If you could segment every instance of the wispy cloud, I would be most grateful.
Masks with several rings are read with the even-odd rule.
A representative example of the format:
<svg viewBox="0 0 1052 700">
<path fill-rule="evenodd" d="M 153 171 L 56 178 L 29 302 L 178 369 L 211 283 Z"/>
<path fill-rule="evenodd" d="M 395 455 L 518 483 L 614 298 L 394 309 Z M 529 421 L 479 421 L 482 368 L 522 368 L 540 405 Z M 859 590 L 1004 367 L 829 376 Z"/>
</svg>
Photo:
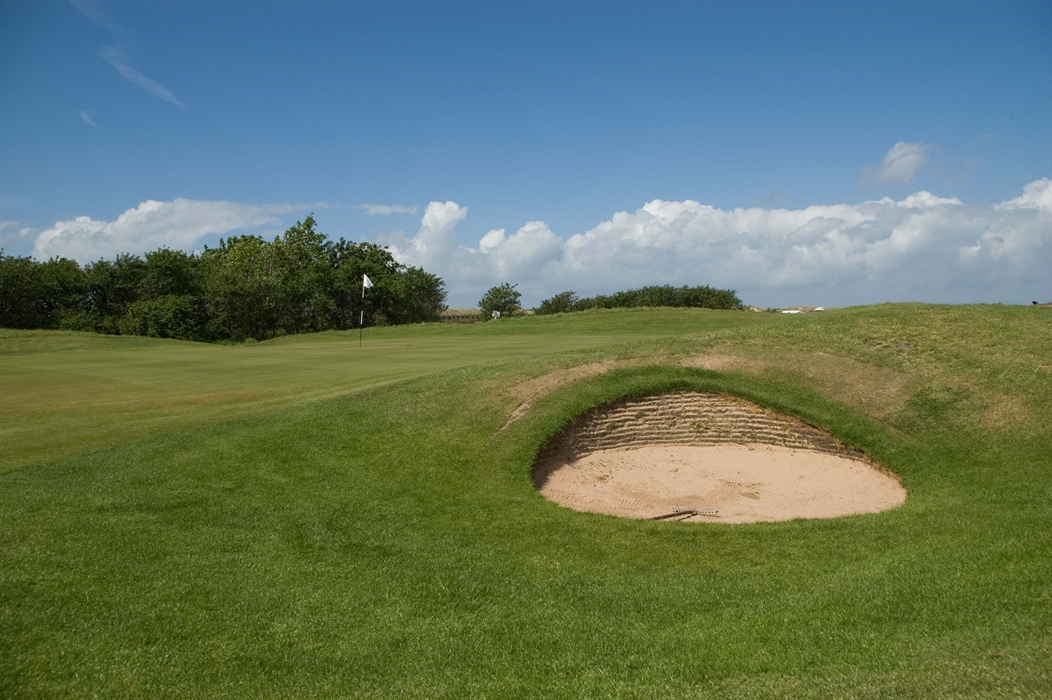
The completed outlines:
<svg viewBox="0 0 1052 700">
<path fill-rule="evenodd" d="M 923 143 L 897 142 L 887 153 L 880 165 L 866 168 L 860 173 L 860 181 L 864 184 L 887 182 L 905 184 L 911 183 L 927 161 L 931 146 Z"/>
<path fill-rule="evenodd" d="M 107 46 L 99 49 L 99 56 L 111 64 L 120 75 L 131 83 L 157 97 L 184 109 L 187 107 L 169 90 L 155 81 L 145 76 L 131 65 L 123 49 L 116 46 Z"/>
<path fill-rule="evenodd" d="M 405 214 L 415 214 L 418 210 L 418 206 L 389 205 L 367 204 L 359 204 L 356 208 L 371 216 L 378 215 Z"/>
<path fill-rule="evenodd" d="M 90 21 L 96 25 L 112 33 L 118 34 L 125 32 L 124 28 L 117 24 L 102 7 L 92 0 L 70 0 L 70 4 L 79 11 Z"/>
<path fill-rule="evenodd" d="M 787 204 L 792 201 L 793 196 L 791 193 L 775 188 L 756 201 L 756 206 L 764 208 L 769 208 L 779 204 Z"/>
<path fill-rule="evenodd" d="M 103 46 L 97 54 L 112 65 L 118 74 L 130 82 L 153 95 L 184 109 L 185 105 L 169 90 L 162 85 L 146 76 L 132 66 L 123 48 L 116 46 Z M 94 0 L 70 0 L 70 4 L 94 24 L 114 34 L 123 34 L 127 31 L 112 19 L 108 13 Z M 78 113 L 88 125 L 96 126 L 91 117 L 92 111 L 82 111 Z"/>
<path fill-rule="evenodd" d="M 12 233 L 19 238 L 24 238 L 36 232 L 32 227 L 26 226 L 19 227 L 21 222 L 12 220 L 0 221 L 0 247 L 2 247 L 2 242 L 10 239 Z"/>
<path fill-rule="evenodd" d="M 92 111 L 87 110 L 77 112 L 84 122 L 93 127 L 97 127 L 96 123 L 92 120 Z"/>
</svg>

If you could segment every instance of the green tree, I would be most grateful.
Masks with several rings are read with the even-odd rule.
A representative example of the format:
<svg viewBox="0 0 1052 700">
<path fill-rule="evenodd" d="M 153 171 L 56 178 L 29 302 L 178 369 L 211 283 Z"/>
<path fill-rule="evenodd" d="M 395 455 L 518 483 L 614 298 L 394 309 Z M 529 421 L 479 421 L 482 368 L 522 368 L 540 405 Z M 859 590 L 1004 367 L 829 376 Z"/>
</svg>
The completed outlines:
<svg viewBox="0 0 1052 700">
<path fill-rule="evenodd" d="M 277 325 L 282 333 L 294 333 L 325 330 L 337 326 L 337 311 L 331 295 L 333 273 L 331 265 L 329 252 L 333 245 L 325 235 L 315 230 L 316 222 L 312 214 L 298 222 L 272 243 L 282 272 L 279 284 L 277 307 L 279 316 Z"/>
<path fill-rule="evenodd" d="M 65 314 L 77 311 L 84 295 L 85 287 L 85 273 L 75 261 L 63 258 L 54 258 L 41 264 L 28 257 L 6 257 L 0 250 L 0 326 L 18 328 L 58 328 Z"/>
<path fill-rule="evenodd" d="M 274 246 L 258 236 L 245 235 L 221 239 L 217 248 L 206 248 L 202 255 L 203 279 L 206 301 L 210 310 L 209 333 L 216 338 L 228 338 L 239 341 L 250 339 L 262 340 L 276 335 L 281 315 L 281 285 L 284 272 Z"/>
<path fill-rule="evenodd" d="M 359 311 L 364 311 L 365 325 L 399 324 L 437 321 L 439 313 L 445 309 L 446 292 L 442 278 L 418 268 L 405 266 L 397 262 L 387 248 L 367 242 L 355 243 L 340 239 L 330 251 L 335 277 L 332 297 L 340 313 L 344 329 L 356 327 L 359 321 Z M 367 274 L 374 285 L 362 299 L 362 276 Z"/>
<path fill-rule="evenodd" d="M 574 300 L 573 310 L 580 311 L 597 308 L 672 307 L 683 307 L 721 309 L 741 309 L 744 305 L 733 290 L 720 290 L 708 286 L 686 287 L 674 287 L 669 285 L 645 287 L 633 290 L 620 291 L 610 295 L 601 295 Z"/>
<path fill-rule="evenodd" d="M 490 320 L 494 311 L 499 311 L 501 316 L 511 315 L 521 310 L 519 303 L 522 295 L 514 288 L 518 286 L 506 283 L 499 286 L 491 287 L 478 303 L 481 311 L 481 320 Z"/>
<path fill-rule="evenodd" d="M 154 299 L 147 299 L 136 301 L 129 305 L 124 315 L 118 322 L 118 329 L 122 335 L 135 335 L 186 340 L 204 340 L 205 326 L 202 321 L 200 299 L 192 296 L 167 295 Z"/>
<path fill-rule="evenodd" d="M 119 321 L 124 315 L 129 305 L 138 300 L 146 269 L 145 262 L 138 255 L 120 254 L 112 261 L 100 260 L 84 267 L 84 293 L 77 308 L 68 310 L 61 319 L 61 327 L 70 330 L 88 330 L 119 335 Z"/>
<path fill-rule="evenodd" d="M 200 296 L 202 292 L 202 283 L 199 258 L 181 251 L 162 248 L 145 254 L 145 267 L 138 291 L 138 299 L 156 299 L 167 296 Z"/>
<path fill-rule="evenodd" d="M 445 302 L 447 295 L 442 278 L 416 267 L 408 267 L 403 269 L 395 279 L 394 287 L 398 304 L 393 319 L 395 323 L 408 323 L 437 322 L 441 312 L 447 308 Z"/>
<path fill-rule="evenodd" d="M 363 310 L 366 325 L 434 321 L 445 307 L 446 292 L 441 277 L 397 262 L 388 249 L 371 243 L 332 242 L 318 230 L 312 214 L 271 241 L 252 235 L 228 237 L 199 256 L 163 248 L 141 256 L 121 254 L 112 261 L 100 260 L 81 269 L 76 262 L 59 258 L 40 264 L 29 258 L 6 258 L 0 250 L 0 326 L 68 329 L 198 340 L 269 338 L 277 335 L 356 327 Z M 362 300 L 362 276 L 367 274 L 375 285 Z"/>
<path fill-rule="evenodd" d="M 124 335 L 140 335 L 188 340 L 208 340 L 208 307 L 203 293 L 201 263 L 199 258 L 181 251 L 162 248 L 145 254 L 145 264 L 135 300 L 128 304 L 117 323 L 117 330 Z"/>
<path fill-rule="evenodd" d="M 548 299 L 543 300 L 536 310 L 536 313 L 540 315 L 547 315 L 559 313 L 566 313 L 574 311 L 578 298 L 574 291 L 566 291 L 555 295 Z"/>
<path fill-rule="evenodd" d="M 355 328 L 363 315 L 365 325 L 385 325 L 398 322 L 399 290 L 395 280 L 404 268 L 394 259 L 389 250 L 376 244 L 365 242 L 360 243 L 348 242 L 341 238 L 333 247 L 330 253 L 334 277 L 331 295 L 338 311 L 341 328 Z M 374 286 L 368 290 L 363 300 L 362 291 L 363 275 L 368 275 Z"/>
</svg>

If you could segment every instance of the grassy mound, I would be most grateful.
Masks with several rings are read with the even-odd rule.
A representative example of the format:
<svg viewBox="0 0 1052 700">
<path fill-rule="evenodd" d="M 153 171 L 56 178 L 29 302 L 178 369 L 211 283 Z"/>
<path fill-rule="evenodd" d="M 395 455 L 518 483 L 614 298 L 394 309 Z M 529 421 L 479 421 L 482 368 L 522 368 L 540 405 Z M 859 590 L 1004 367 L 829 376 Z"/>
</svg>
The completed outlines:
<svg viewBox="0 0 1052 700">
<path fill-rule="evenodd" d="M 356 335 L 336 333 L 235 347 L 42 332 L 0 335 L 4 474 L 0 475 L 0 696 L 285 697 L 969 697 L 1042 696 L 1052 685 L 1052 428 L 1052 335 L 1047 317 L 1022 308 L 892 305 L 799 316 L 684 310 L 597 312 L 462 326 L 426 326 L 375 330 L 359 350 Z M 571 418 L 594 405 L 637 393 L 682 389 L 730 392 L 829 430 L 897 472 L 910 494 L 906 505 L 885 513 L 836 519 L 730 526 L 634 521 L 561 509 L 535 492 L 528 476 L 537 448 Z M 514 386 L 561 369 L 608 360 L 627 361 L 532 397 L 528 412 L 502 430 L 517 404 Z"/>
</svg>

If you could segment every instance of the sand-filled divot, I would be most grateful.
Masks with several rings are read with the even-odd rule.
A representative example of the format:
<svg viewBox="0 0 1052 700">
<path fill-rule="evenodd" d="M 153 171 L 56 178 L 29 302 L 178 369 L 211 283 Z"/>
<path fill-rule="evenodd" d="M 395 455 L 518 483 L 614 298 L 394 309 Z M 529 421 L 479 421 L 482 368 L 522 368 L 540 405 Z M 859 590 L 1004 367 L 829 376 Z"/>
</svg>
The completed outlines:
<svg viewBox="0 0 1052 700">
<path fill-rule="evenodd" d="M 682 509 L 701 513 L 679 515 L 672 519 L 734 523 L 832 517 L 888 510 L 904 503 L 907 494 L 896 478 L 858 452 L 846 449 L 832 436 L 802 422 L 730 396 L 692 392 L 681 392 L 632 400 L 585 414 L 542 450 L 534 471 L 534 484 L 546 498 L 573 509 L 632 518 L 656 518 Z"/>
</svg>

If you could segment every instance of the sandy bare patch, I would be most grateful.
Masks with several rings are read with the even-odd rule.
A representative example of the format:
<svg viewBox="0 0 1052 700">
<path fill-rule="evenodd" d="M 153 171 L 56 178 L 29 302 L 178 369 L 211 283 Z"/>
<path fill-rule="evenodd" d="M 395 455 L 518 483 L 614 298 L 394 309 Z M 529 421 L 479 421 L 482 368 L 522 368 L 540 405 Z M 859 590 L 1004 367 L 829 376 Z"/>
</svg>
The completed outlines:
<svg viewBox="0 0 1052 700">
<path fill-rule="evenodd" d="M 564 386 L 588 377 L 599 375 L 619 368 L 652 364 L 656 360 L 643 358 L 623 360 L 608 360 L 559 370 L 521 383 L 511 387 L 508 391 L 520 401 L 500 430 L 504 430 L 514 422 L 523 416 L 536 401 Z"/>
<path fill-rule="evenodd" d="M 543 449 L 534 471 L 534 485 L 549 500 L 577 510 L 635 518 L 653 518 L 684 510 L 676 519 L 733 523 L 833 517 L 882 511 L 903 504 L 907 495 L 897 479 L 856 451 L 848 450 L 830 435 L 804 423 L 734 397 L 696 392 L 680 392 L 628 401 L 586 414 Z"/>
<path fill-rule="evenodd" d="M 1021 398 L 995 391 L 990 397 L 987 404 L 980 414 L 982 422 L 986 427 L 996 430 L 1013 428 L 1030 424 L 1037 421 L 1036 415 L 1028 409 L 1026 404 Z"/>
<path fill-rule="evenodd" d="M 762 361 L 733 354 L 709 353 L 694 356 L 681 361 L 682 366 L 721 372 L 736 371 L 757 374 L 763 371 L 765 365 Z"/>
<path fill-rule="evenodd" d="M 738 372 L 756 375 L 766 372 L 787 372 L 807 378 L 809 384 L 822 393 L 849 404 L 872 416 L 884 417 L 901 408 L 908 395 L 909 376 L 901 372 L 861 362 L 850 358 L 818 352 L 808 352 L 784 349 L 738 348 L 723 346 L 706 353 L 693 356 L 682 361 L 683 366 L 722 372 Z"/>
<path fill-rule="evenodd" d="M 812 353 L 788 350 L 756 350 L 719 346 L 709 352 L 678 360 L 663 356 L 602 361 L 559 370 L 512 386 L 507 392 L 520 400 L 500 430 L 504 430 L 527 413 L 537 400 L 569 384 L 621 368 L 646 366 L 676 361 L 682 366 L 721 372 L 738 372 L 755 375 L 771 371 L 784 371 L 804 376 L 821 392 L 852 405 L 870 415 L 882 417 L 901 407 L 906 398 L 909 378 L 903 373 L 867 364 L 848 358 L 818 352 Z"/>
<path fill-rule="evenodd" d="M 901 408 L 908 396 L 910 377 L 902 372 L 865 363 L 849 358 L 817 352 L 813 353 L 794 352 L 787 354 L 787 361 L 793 363 L 793 370 L 810 378 L 821 391 L 837 399 L 854 406 L 872 416 L 885 416 Z"/>
</svg>

